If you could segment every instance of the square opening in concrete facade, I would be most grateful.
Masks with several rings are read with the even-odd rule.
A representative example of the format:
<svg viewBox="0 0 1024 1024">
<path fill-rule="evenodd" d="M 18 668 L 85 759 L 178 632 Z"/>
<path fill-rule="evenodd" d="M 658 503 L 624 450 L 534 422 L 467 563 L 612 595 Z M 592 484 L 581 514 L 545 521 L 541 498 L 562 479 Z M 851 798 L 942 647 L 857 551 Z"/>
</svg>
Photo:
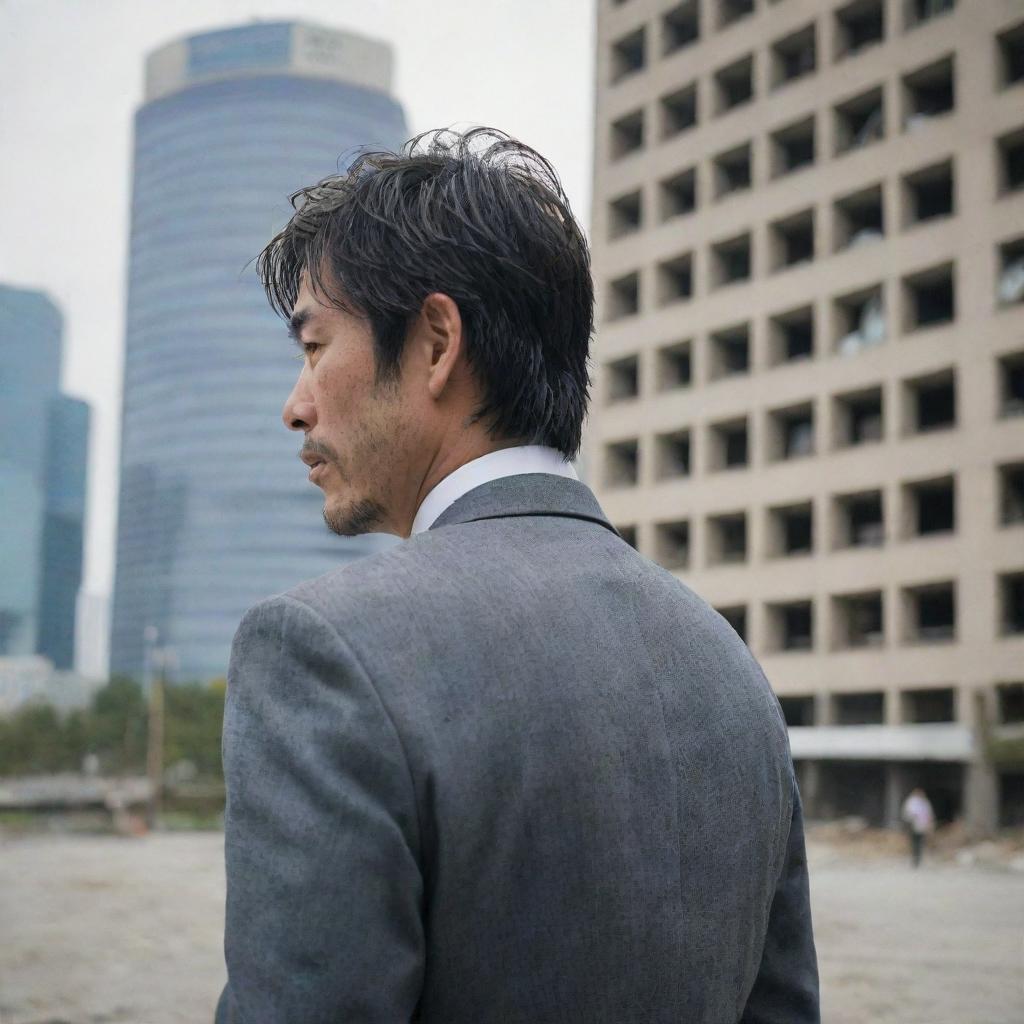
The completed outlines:
<svg viewBox="0 0 1024 1024">
<path fill-rule="evenodd" d="M 610 62 L 610 82 L 613 84 L 634 73 L 643 69 L 646 63 L 646 29 L 644 25 L 611 43 Z"/>
<path fill-rule="evenodd" d="M 707 520 L 707 562 L 709 566 L 740 563 L 747 560 L 747 523 L 745 511 L 709 516 Z"/>
<path fill-rule="evenodd" d="M 997 64 L 997 87 L 1004 89 L 1024 80 L 1024 20 L 1002 32 L 997 38 L 998 59 Z"/>
<path fill-rule="evenodd" d="M 997 195 L 1004 195 L 1024 188 L 1024 126 L 1000 137 L 997 141 Z"/>
<path fill-rule="evenodd" d="M 1024 415 L 1024 350 L 1000 357 L 997 363 L 998 375 L 999 417 Z"/>
<path fill-rule="evenodd" d="M 715 156 L 712 161 L 714 188 L 714 198 L 720 199 L 735 192 L 750 189 L 752 182 L 752 149 L 749 141 Z"/>
<path fill-rule="evenodd" d="M 612 160 L 617 160 L 639 151 L 644 146 L 644 112 L 642 108 L 633 111 L 612 122 L 610 126 L 610 156 Z"/>
<path fill-rule="evenodd" d="M 715 288 L 748 280 L 751 276 L 751 237 L 749 233 L 743 234 L 711 245 L 711 287 Z"/>
<path fill-rule="evenodd" d="M 806 809 L 807 818 L 834 819 L 854 817 L 864 820 L 867 824 L 880 827 L 885 825 L 885 805 L 886 765 L 881 762 L 844 760 L 820 760 L 818 784 L 813 802 Z"/>
<path fill-rule="evenodd" d="M 870 47 L 884 41 L 885 29 L 884 6 L 883 0 L 854 0 L 835 11 L 835 51 L 834 55 L 836 60 L 856 55 Z"/>
<path fill-rule="evenodd" d="M 604 474 L 605 486 L 609 488 L 635 486 L 639 478 L 639 443 L 637 438 L 606 444 Z"/>
<path fill-rule="evenodd" d="M 956 527 L 955 477 L 949 476 L 903 484 L 903 522 L 902 535 L 907 538 L 954 532 Z"/>
<path fill-rule="evenodd" d="M 876 547 L 884 544 L 885 536 L 883 497 L 880 489 L 835 496 L 835 527 L 834 548 L 839 549 L 851 547 Z"/>
<path fill-rule="evenodd" d="M 697 112 L 698 106 L 697 82 L 693 82 L 661 97 L 658 102 L 659 120 L 659 137 L 663 140 L 670 139 L 695 126 L 698 118 Z"/>
<path fill-rule="evenodd" d="M 1024 825 L 1024 771 L 1002 770 L 998 773 L 998 825 L 1002 828 L 1018 828 Z"/>
<path fill-rule="evenodd" d="M 639 272 L 632 272 L 610 282 L 608 286 L 608 293 L 606 319 L 611 321 L 635 314 L 639 311 Z"/>
<path fill-rule="evenodd" d="M 907 641 L 913 643 L 926 643 L 954 641 L 956 632 L 956 605 L 954 580 L 902 588 L 905 627 L 904 636 Z"/>
<path fill-rule="evenodd" d="M 904 435 L 954 428 L 956 424 L 956 384 L 954 370 L 951 368 L 904 381 Z"/>
<path fill-rule="evenodd" d="M 885 694 L 880 691 L 837 694 L 831 695 L 833 718 L 834 723 L 840 726 L 879 725 L 884 723 L 884 714 Z"/>
<path fill-rule="evenodd" d="M 658 264 L 656 270 L 657 300 L 660 307 L 681 301 L 689 300 L 693 294 L 692 253 L 687 252 Z"/>
<path fill-rule="evenodd" d="M 1024 524 L 1024 461 L 1000 465 L 997 470 L 998 475 L 1000 502 L 999 523 L 1004 526 Z"/>
<path fill-rule="evenodd" d="M 726 620 L 740 638 L 746 643 L 747 625 L 747 610 L 745 605 L 736 605 L 734 606 L 721 606 L 714 609 Z"/>
<path fill-rule="evenodd" d="M 659 480 L 669 480 L 689 476 L 691 471 L 691 443 L 689 430 L 678 430 L 655 435 L 655 477 Z"/>
<path fill-rule="evenodd" d="M 772 316 L 769 321 L 768 363 L 772 366 L 793 362 L 799 360 L 813 358 L 815 345 L 814 314 L 813 306 L 806 306 Z"/>
<path fill-rule="evenodd" d="M 813 165 L 816 159 L 815 128 L 814 116 L 812 114 L 771 133 L 770 138 L 770 173 L 772 178 L 777 178 L 798 170 L 803 167 Z"/>
<path fill-rule="evenodd" d="M 692 382 L 692 340 L 684 340 L 660 347 L 656 353 L 656 371 L 655 378 L 656 388 L 660 391 L 689 387 Z"/>
<path fill-rule="evenodd" d="M 880 385 L 835 396 L 833 420 L 834 435 L 833 442 L 836 449 L 877 442 L 884 440 L 884 408 L 882 387 Z"/>
<path fill-rule="evenodd" d="M 812 502 L 807 501 L 772 507 L 767 510 L 768 518 L 768 556 L 773 557 L 791 557 L 812 554 L 814 546 L 813 513 Z"/>
<path fill-rule="evenodd" d="M 884 138 L 885 125 L 884 120 L 883 93 L 881 87 L 875 87 L 838 104 L 834 109 L 835 125 L 835 154 L 839 155 L 852 150 L 861 148 Z"/>
<path fill-rule="evenodd" d="M 693 212 L 697 205 L 697 182 L 695 168 L 691 167 L 679 173 L 661 180 L 658 184 L 659 214 L 660 220 L 664 221 Z"/>
<path fill-rule="evenodd" d="M 667 522 L 656 523 L 654 528 L 655 560 L 663 567 L 670 570 L 684 569 L 688 567 L 690 546 L 689 523 L 686 519 Z"/>
<path fill-rule="evenodd" d="M 851 356 L 885 342 L 887 331 L 882 286 L 877 285 L 834 298 L 832 306 L 833 332 L 836 353 L 842 356 Z"/>
<path fill-rule="evenodd" d="M 939 687 L 935 688 L 904 690 L 900 693 L 901 707 L 901 720 L 907 724 L 951 723 L 956 721 L 955 702 L 955 691 L 953 687 Z"/>
<path fill-rule="evenodd" d="M 615 527 L 624 541 L 635 550 L 637 549 L 637 528 L 634 523 L 629 525 L 620 525 Z"/>
<path fill-rule="evenodd" d="M 885 234 L 884 221 L 883 187 L 879 183 L 837 199 L 833 205 L 834 227 L 834 248 L 836 252 L 882 240 Z"/>
<path fill-rule="evenodd" d="M 608 239 L 614 239 L 640 230 L 642 226 L 642 191 L 638 189 L 611 200 L 608 205 Z"/>
<path fill-rule="evenodd" d="M 997 301 L 1000 306 L 1007 306 L 1024 303 L 1024 235 L 999 244 L 998 250 L 999 274 L 997 285 Z"/>
<path fill-rule="evenodd" d="M 815 254 L 815 233 L 814 212 L 812 208 L 771 223 L 769 229 L 771 270 L 776 271 L 813 261 Z"/>
<path fill-rule="evenodd" d="M 951 112 L 955 105 L 954 65 L 952 56 L 947 56 L 903 76 L 903 125 L 905 131 L 914 131 L 927 125 L 935 118 Z"/>
<path fill-rule="evenodd" d="M 771 87 L 775 89 L 812 73 L 816 70 L 816 48 L 815 23 L 811 22 L 800 29 L 776 41 L 771 47 Z"/>
<path fill-rule="evenodd" d="M 699 0 L 683 0 L 661 15 L 661 47 L 663 56 L 668 56 L 696 42 L 700 36 Z"/>
<path fill-rule="evenodd" d="M 932 267 L 903 278 L 902 283 L 903 311 L 902 331 L 907 332 L 952 322 L 955 318 L 955 276 L 953 263 L 947 263 L 939 266 Z"/>
<path fill-rule="evenodd" d="M 766 604 L 769 647 L 774 650 L 783 651 L 810 651 L 813 647 L 813 605 L 810 599 L 784 602 L 775 602 Z"/>
<path fill-rule="evenodd" d="M 753 13 L 755 8 L 754 0 L 717 0 L 717 15 L 716 26 L 719 30 Z"/>
<path fill-rule="evenodd" d="M 998 723 L 1004 725 L 1024 724 L 1024 680 L 1020 681 L 1005 682 L 996 684 L 996 692 Z"/>
<path fill-rule="evenodd" d="M 631 355 L 607 363 L 605 367 L 606 375 L 606 397 L 608 402 L 612 403 L 635 398 L 640 394 L 639 379 L 639 356 Z"/>
<path fill-rule="evenodd" d="M 818 779 L 817 796 L 813 810 L 813 817 L 833 819 L 855 816 L 874 826 L 896 829 L 902 827 L 902 822 L 890 815 L 893 808 L 886 808 L 886 795 L 889 766 L 885 761 L 822 761 Z M 905 761 L 901 764 L 903 783 L 897 792 L 902 800 L 914 785 L 920 785 L 927 794 L 935 813 L 935 820 L 942 825 L 964 817 L 965 766 L 956 762 L 928 761 Z"/>
<path fill-rule="evenodd" d="M 1014 572 L 999 574 L 999 599 L 1001 632 L 1005 635 L 1019 635 L 1024 633 L 1024 570 Z"/>
<path fill-rule="evenodd" d="M 812 402 L 808 401 L 781 409 L 772 410 L 767 414 L 768 434 L 768 458 L 773 461 L 788 460 L 813 455 L 815 450 L 814 433 L 814 415 Z"/>
<path fill-rule="evenodd" d="M 748 373 L 750 369 L 750 324 L 744 323 L 720 329 L 710 335 L 708 341 L 709 354 L 708 375 L 709 381 Z"/>
<path fill-rule="evenodd" d="M 853 594 L 837 595 L 832 598 L 832 645 L 834 650 L 882 647 L 884 643 L 883 595 L 880 590 Z"/>
<path fill-rule="evenodd" d="M 903 0 L 904 20 L 904 26 L 908 30 L 929 22 L 933 19 L 954 9 L 956 0 Z"/>
<path fill-rule="evenodd" d="M 904 227 L 953 215 L 955 211 L 955 190 L 953 164 L 952 160 L 946 160 L 906 175 L 902 180 L 902 222 Z"/>
<path fill-rule="evenodd" d="M 716 71 L 713 76 L 714 96 L 714 115 L 722 115 L 754 99 L 754 54 L 749 54 Z"/>
<path fill-rule="evenodd" d="M 749 438 L 747 417 L 741 416 L 709 424 L 708 431 L 709 446 L 708 455 L 708 467 L 711 471 L 742 468 L 749 464 Z"/>
<path fill-rule="evenodd" d="M 779 696 L 779 701 L 787 727 L 802 726 L 811 726 L 815 725 L 814 704 L 814 696 Z"/>
</svg>

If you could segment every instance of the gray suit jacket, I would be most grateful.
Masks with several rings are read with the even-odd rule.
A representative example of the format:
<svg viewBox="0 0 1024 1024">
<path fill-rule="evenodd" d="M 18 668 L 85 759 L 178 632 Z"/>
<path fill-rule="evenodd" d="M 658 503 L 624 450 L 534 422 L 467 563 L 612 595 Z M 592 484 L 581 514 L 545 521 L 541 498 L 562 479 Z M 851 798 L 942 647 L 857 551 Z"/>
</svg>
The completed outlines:
<svg viewBox="0 0 1024 1024">
<path fill-rule="evenodd" d="M 699 1024 L 819 1021 L 817 977 L 799 796 L 780 707 L 752 654 L 728 624 L 689 588 L 622 542 L 583 483 L 543 473 L 485 483 L 456 501 L 425 534 L 261 602 L 246 614 L 233 641 L 224 725 L 227 896 L 225 950 L 229 976 L 216 1019 L 234 1024 Z"/>
</svg>

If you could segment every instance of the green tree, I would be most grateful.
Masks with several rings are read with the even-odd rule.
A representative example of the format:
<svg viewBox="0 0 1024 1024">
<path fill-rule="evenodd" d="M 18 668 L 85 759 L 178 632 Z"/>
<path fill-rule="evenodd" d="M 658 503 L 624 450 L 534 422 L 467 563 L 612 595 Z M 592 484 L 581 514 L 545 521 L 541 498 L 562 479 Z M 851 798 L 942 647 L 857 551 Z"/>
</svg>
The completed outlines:
<svg viewBox="0 0 1024 1024">
<path fill-rule="evenodd" d="M 121 773 L 145 771 L 148 713 L 141 687 L 133 678 L 114 676 L 109 683 L 94 695 L 87 731 L 89 748 L 99 755 L 102 771 Z"/>
<path fill-rule="evenodd" d="M 207 686 L 196 682 L 165 687 L 164 766 L 186 759 L 195 765 L 200 776 L 219 779 L 222 775 L 221 756 L 221 733 L 224 705 L 224 686 L 215 681 Z"/>
<path fill-rule="evenodd" d="M 52 704 L 33 701 L 20 707 L 4 721 L 4 727 L 0 737 L 0 774 L 42 773 L 58 771 L 62 764 L 63 735 L 60 720 Z"/>
<path fill-rule="evenodd" d="M 82 709 L 75 709 L 68 714 L 63 724 L 63 734 L 61 766 L 63 770 L 69 770 L 76 771 L 81 769 L 83 758 L 91 750 L 90 721 L 89 711 Z"/>
<path fill-rule="evenodd" d="M 80 770 L 84 756 L 91 752 L 98 755 L 101 773 L 145 773 L 149 708 L 139 683 L 127 677 L 114 677 L 93 696 L 90 708 L 73 710 L 62 718 L 51 704 L 33 701 L 7 716 L 0 716 L 0 776 Z M 201 777 L 211 781 L 222 779 L 221 738 L 226 682 L 217 678 L 208 684 L 190 683 L 164 686 L 164 768 L 181 760 L 192 761 Z"/>
</svg>

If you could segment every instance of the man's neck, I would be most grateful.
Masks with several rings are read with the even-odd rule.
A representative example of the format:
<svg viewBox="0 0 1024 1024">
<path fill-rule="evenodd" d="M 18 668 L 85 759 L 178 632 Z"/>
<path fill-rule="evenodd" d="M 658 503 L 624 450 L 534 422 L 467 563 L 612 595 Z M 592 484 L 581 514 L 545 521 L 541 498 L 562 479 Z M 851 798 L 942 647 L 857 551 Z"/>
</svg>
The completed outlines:
<svg viewBox="0 0 1024 1024">
<path fill-rule="evenodd" d="M 450 444 L 440 446 L 424 472 L 419 486 L 410 503 L 405 507 L 400 529 L 395 531 L 402 537 L 409 537 L 416 514 L 425 499 L 441 482 L 463 466 L 493 452 L 519 446 L 525 442 L 505 439 L 496 441 L 485 433 L 472 437 L 462 436 Z"/>
<path fill-rule="evenodd" d="M 512 445 L 493 449 L 455 469 L 428 492 L 419 506 L 411 527 L 411 534 L 427 530 L 445 509 L 468 492 L 494 480 L 524 474 L 549 474 L 577 479 L 573 468 L 559 451 L 547 445 Z"/>
</svg>

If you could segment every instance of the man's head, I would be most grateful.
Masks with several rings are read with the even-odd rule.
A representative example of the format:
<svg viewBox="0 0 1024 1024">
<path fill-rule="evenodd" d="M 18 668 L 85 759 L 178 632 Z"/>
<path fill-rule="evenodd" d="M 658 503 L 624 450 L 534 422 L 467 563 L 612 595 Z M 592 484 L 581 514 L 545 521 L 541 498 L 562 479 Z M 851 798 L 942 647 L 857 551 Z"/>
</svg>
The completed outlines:
<svg viewBox="0 0 1024 1024">
<path fill-rule="evenodd" d="M 325 494 L 324 520 L 336 533 L 353 534 L 377 530 L 406 534 L 421 499 L 440 479 L 471 458 L 513 444 L 546 444 L 573 458 L 578 451 L 589 392 L 588 353 L 593 320 L 593 296 L 588 248 L 553 169 L 537 152 L 494 129 L 477 128 L 462 134 L 441 130 L 416 137 L 398 153 L 368 151 L 357 158 L 348 171 L 293 194 L 294 216 L 258 257 L 258 270 L 272 306 L 287 319 L 303 350 L 303 369 L 282 413 L 287 427 L 305 432 L 304 461 L 324 460 L 312 475 Z"/>
</svg>

